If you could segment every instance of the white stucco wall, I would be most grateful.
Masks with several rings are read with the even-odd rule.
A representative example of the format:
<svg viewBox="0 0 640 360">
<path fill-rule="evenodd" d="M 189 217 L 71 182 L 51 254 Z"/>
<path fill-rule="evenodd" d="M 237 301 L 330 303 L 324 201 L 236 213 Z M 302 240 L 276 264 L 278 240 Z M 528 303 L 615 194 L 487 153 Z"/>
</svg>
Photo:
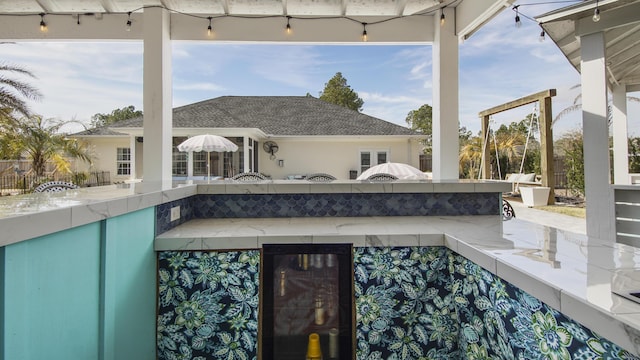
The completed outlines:
<svg viewBox="0 0 640 360">
<path fill-rule="evenodd" d="M 302 175 L 312 173 L 328 173 L 339 179 L 349 179 L 349 170 L 357 170 L 360 174 L 360 151 L 388 151 L 388 162 L 395 162 L 406 163 L 419 168 L 419 161 L 420 147 L 417 141 L 404 138 L 387 137 L 370 139 L 358 138 L 351 139 L 347 138 L 333 139 L 272 138 L 279 146 L 279 150 L 275 155 L 275 159 L 271 160 L 270 155 L 261 148 L 259 152 L 259 172 L 269 175 L 274 179 L 283 179 L 290 175 Z M 283 160 L 284 167 L 278 165 L 278 160 Z"/>
<path fill-rule="evenodd" d="M 394 162 L 407 163 L 419 169 L 420 145 L 417 140 L 404 137 L 392 137 L 353 138 L 344 137 L 322 138 L 269 138 L 279 144 L 279 150 L 275 155 L 275 159 L 270 159 L 270 154 L 263 150 L 262 145 L 266 140 L 261 138 L 257 150 L 259 156 L 258 165 L 259 172 L 270 176 L 274 179 L 283 179 L 290 175 L 303 175 L 313 173 L 328 173 L 339 179 L 349 179 L 349 170 L 356 170 L 360 175 L 360 151 L 369 151 L 373 153 L 379 151 L 386 151 L 388 155 L 387 162 Z M 131 141 L 129 137 L 106 137 L 104 138 L 91 138 L 90 142 L 95 156 L 94 165 L 90 168 L 86 163 L 83 168 L 80 164 L 78 170 L 89 171 L 109 171 L 112 183 L 128 180 L 131 176 L 117 175 L 116 156 L 118 147 L 130 147 Z M 141 170 L 142 164 L 136 163 L 135 167 Z M 141 161 L 142 156 L 135 156 L 132 152 L 132 156 Z M 284 166 L 279 167 L 279 160 L 283 160 Z"/>
<path fill-rule="evenodd" d="M 129 137 L 110 137 L 106 138 L 101 138 L 83 139 L 89 142 L 94 156 L 93 163 L 91 166 L 87 163 L 80 161 L 78 163 L 78 171 L 109 171 L 111 182 L 121 182 L 130 179 L 130 175 L 117 175 L 116 156 L 117 158 L 117 148 L 122 147 L 130 147 L 130 141 Z"/>
</svg>

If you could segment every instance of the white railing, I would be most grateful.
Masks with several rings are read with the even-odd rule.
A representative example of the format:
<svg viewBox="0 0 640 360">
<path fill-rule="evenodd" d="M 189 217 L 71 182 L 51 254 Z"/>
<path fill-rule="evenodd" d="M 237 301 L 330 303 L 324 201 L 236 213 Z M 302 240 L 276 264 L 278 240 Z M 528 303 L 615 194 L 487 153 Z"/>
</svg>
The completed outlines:
<svg viewBox="0 0 640 360">
<path fill-rule="evenodd" d="M 614 217 L 616 242 L 638 247 L 640 247 L 640 186 L 626 185 L 616 185 L 614 188 L 614 209 L 615 213 Z"/>
</svg>

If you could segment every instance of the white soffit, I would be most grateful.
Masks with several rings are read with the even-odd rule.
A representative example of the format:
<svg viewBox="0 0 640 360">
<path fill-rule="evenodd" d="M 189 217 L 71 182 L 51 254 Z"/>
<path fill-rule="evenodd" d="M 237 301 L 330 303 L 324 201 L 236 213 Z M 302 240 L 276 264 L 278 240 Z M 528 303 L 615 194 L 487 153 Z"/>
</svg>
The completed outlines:
<svg viewBox="0 0 640 360">
<path fill-rule="evenodd" d="M 564 8 L 536 17 L 547 34 L 556 44 L 571 64 L 580 72 L 581 55 L 580 36 L 600 32 L 604 33 L 606 49 L 606 60 L 609 85 L 627 85 L 630 92 L 640 84 L 640 0 L 606 0 L 598 1 L 597 5 L 600 11 L 600 21 L 594 22 L 592 18 L 596 7 L 596 0 L 584 2 Z"/>
</svg>

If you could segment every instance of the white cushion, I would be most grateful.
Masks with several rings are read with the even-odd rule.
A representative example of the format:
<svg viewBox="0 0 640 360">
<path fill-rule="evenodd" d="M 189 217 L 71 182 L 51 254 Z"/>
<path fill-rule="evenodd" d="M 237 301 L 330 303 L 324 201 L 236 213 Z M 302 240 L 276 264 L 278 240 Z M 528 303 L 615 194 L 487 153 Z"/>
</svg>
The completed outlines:
<svg viewBox="0 0 640 360">
<path fill-rule="evenodd" d="M 506 181 L 511 182 L 515 182 L 519 181 L 520 177 L 524 174 L 515 173 L 511 173 L 513 174 L 509 174 L 509 175 L 506 180 Z"/>
<path fill-rule="evenodd" d="M 521 182 L 535 182 L 535 173 L 528 173 L 530 174 L 526 174 L 522 175 L 518 181 Z"/>
</svg>

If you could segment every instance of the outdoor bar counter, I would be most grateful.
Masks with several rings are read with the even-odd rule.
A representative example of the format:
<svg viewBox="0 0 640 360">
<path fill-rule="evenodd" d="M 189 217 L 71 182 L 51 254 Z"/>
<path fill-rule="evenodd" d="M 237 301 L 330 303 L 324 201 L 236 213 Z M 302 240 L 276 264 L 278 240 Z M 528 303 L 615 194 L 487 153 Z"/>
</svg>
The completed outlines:
<svg viewBox="0 0 640 360">
<path fill-rule="evenodd" d="M 165 349 L 155 345 L 162 336 L 156 332 L 158 286 L 156 280 L 164 259 L 174 253 L 225 252 L 259 251 L 263 244 L 286 243 L 308 244 L 327 243 L 351 243 L 359 255 L 391 248 L 407 254 L 417 251 L 442 251 L 453 259 L 452 266 L 468 269 L 458 281 L 466 285 L 465 277 L 492 278 L 523 297 L 532 296 L 563 321 L 543 326 L 544 330 L 572 334 L 573 341 L 584 345 L 579 351 L 601 351 L 585 345 L 602 336 L 603 348 L 629 352 L 627 359 L 640 355 L 640 305 L 612 292 L 621 289 L 640 289 L 640 249 L 515 219 L 503 221 L 501 215 L 501 193 L 511 189 L 509 183 L 463 181 L 451 182 L 412 181 L 375 183 L 355 181 L 334 181 L 326 184 L 284 180 L 247 183 L 224 181 L 194 184 L 175 184 L 172 189 L 160 190 L 149 184 L 128 184 L 0 198 L 0 274 L 2 278 L 2 350 L 7 358 L 18 354 L 26 358 L 90 358 L 94 352 L 114 354 L 115 358 L 164 358 Z M 47 340 L 45 334 L 63 327 L 68 338 Z M 582 337 L 577 323 L 596 334 Z M 86 331 L 87 323 L 95 322 L 96 331 Z M 476 289 L 470 296 L 483 295 L 483 290 Z M 532 335 L 541 327 L 533 323 Z M 43 339 L 42 343 L 34 347 L 34 339 Z M 493 305 L 498 309 L 499 299 L 492 299 Z"/>
</svg>

